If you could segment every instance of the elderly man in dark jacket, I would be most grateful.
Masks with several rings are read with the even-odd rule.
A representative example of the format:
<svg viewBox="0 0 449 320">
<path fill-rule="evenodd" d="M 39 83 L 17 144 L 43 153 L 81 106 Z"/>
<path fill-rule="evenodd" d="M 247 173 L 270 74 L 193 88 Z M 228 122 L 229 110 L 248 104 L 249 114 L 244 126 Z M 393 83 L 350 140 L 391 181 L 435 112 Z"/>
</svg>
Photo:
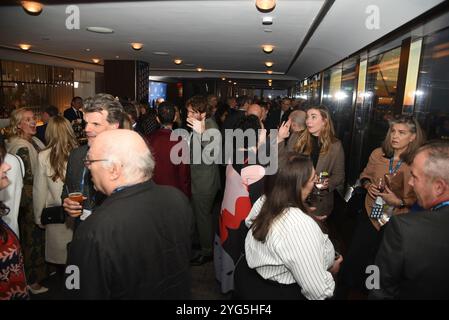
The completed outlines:
<svg viewBox="0 0 449 320">
<path fill-rule="evenodd" d="M 189 203 L 185 195 L 173 187 L 156 185 L 151 179 L 154 166 L 154 160 L 146 144 L 139 134 L 129 130 L 118 129 L 103 132 L 95 139 L 88 152 L 85 164 L 89 169 L 96 189 L 108 196 L 79 227 L 69 248 L 68 265 L 79 267 L 79 289 L 69 290 L 72 297 L 80 299 L 188 299 L 190 295 L 190 272 L 189 268 L 191 211 Z"/>
</svg>

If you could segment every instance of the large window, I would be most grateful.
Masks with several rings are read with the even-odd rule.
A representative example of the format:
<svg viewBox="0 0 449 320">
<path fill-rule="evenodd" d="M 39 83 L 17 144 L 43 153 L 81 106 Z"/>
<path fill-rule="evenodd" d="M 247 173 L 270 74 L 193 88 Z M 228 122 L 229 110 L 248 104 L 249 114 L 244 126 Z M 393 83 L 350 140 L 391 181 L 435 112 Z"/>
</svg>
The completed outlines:
<svg viewBox="0 0 449 320">
<path fill-rule="evenodd" d="M 424 38 L 423 45 L 423 51 L 418 82 L 418 89 L 415 94 L 416 95 L 415 104 L 415 113 L 427 134 L 429 139 L 449 139 L 449 28 L 446 29 Z"/>
<path fill-rule="evenodd" d="M 370 153 L 376 148 L 380 146 L 385 137 L 389 126 L 389 122 L 394 116 L 398 109 L 394 109 L 396 98 L 401 46 L 392 50 L 368 58 L 367 73 L 365 92 L 365 96 L 363 108 L 369 110 L 369 122 L 365 124 L 366 130 L 364 133 L 366 133 L 362 148 L 362 169 L 366 164 Z"/>
</svg>

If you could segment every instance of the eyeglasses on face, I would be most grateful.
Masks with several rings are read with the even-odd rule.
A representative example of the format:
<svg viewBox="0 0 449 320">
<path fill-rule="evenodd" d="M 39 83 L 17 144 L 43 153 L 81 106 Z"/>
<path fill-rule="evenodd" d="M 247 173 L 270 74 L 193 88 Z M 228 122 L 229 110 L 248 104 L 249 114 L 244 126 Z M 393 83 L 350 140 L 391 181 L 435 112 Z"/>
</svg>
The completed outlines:
<svg viewBox="0 0 449 320">
<path fill-rule="evenodd" d="M 92 163 L 97 162 L 105 161 L 109 161 L 109 159 L 93 159 L 93 160 L 85 158 L 84 160 L 83 158 L 83 162 L 86 167 L 90 166 Z"/>
</svg>

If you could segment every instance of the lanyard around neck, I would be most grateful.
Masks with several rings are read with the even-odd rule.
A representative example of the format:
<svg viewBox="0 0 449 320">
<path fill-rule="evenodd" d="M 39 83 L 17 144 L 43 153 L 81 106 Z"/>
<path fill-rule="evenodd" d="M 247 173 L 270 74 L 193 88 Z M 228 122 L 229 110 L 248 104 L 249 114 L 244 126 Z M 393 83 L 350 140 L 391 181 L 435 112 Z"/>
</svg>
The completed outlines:
<svg viewBox="0 0 449 320">
<path fill-rule="evenodd" d="M 400 159 L 393 170 L 393 165 L 394 157 L 391 157 L 389 163 L 389 173 L 392 174 L 396 173 L 399 169 L 403 161 L 401 160 Z"/>
<path fill-rule="evenodd" d="M 85 178 L 86 172 L 87 170 L 85 166 L 84 166 L 82 175 L 80 185 L 81 192 L 84 192 Z"/>
<path fill-rule="evenodd" d="M 449 206 L 449 201 L 445 201 L 431 208 L 431 211 L 434 211 L 444 207 Z"/>
</svg>

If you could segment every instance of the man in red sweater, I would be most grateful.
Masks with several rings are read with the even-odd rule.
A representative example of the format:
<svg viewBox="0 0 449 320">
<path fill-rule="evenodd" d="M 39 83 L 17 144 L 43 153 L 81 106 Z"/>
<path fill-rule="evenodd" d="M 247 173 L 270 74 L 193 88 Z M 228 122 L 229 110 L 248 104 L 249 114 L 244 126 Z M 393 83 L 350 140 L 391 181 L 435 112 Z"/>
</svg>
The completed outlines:
<svg viewBox="0 0 449 320">
<path fill-rule="evenodd" d="M 160 185 L 169 185 L 181 190 L 189 199 L 191 196 L 191 185 L 189 164 L 179 163 L 181 164 L 173 164 L 170 158 L 171 148 L 179 143 L 187 143 L 184 141 L 170 141 L 170 136 L 172 132 L 173 123 L 175 122 L 175 106 L 170 102 L 167 101 L 160 104 L 158 108 L 158 118 L 161 125 L 161 128 L 147 136 L 151 151 L 155 159 L 155 166 L 153 180 Z M 180 149 L 184 150 L 188 150 L 187 146 Z"/>
</svg>

